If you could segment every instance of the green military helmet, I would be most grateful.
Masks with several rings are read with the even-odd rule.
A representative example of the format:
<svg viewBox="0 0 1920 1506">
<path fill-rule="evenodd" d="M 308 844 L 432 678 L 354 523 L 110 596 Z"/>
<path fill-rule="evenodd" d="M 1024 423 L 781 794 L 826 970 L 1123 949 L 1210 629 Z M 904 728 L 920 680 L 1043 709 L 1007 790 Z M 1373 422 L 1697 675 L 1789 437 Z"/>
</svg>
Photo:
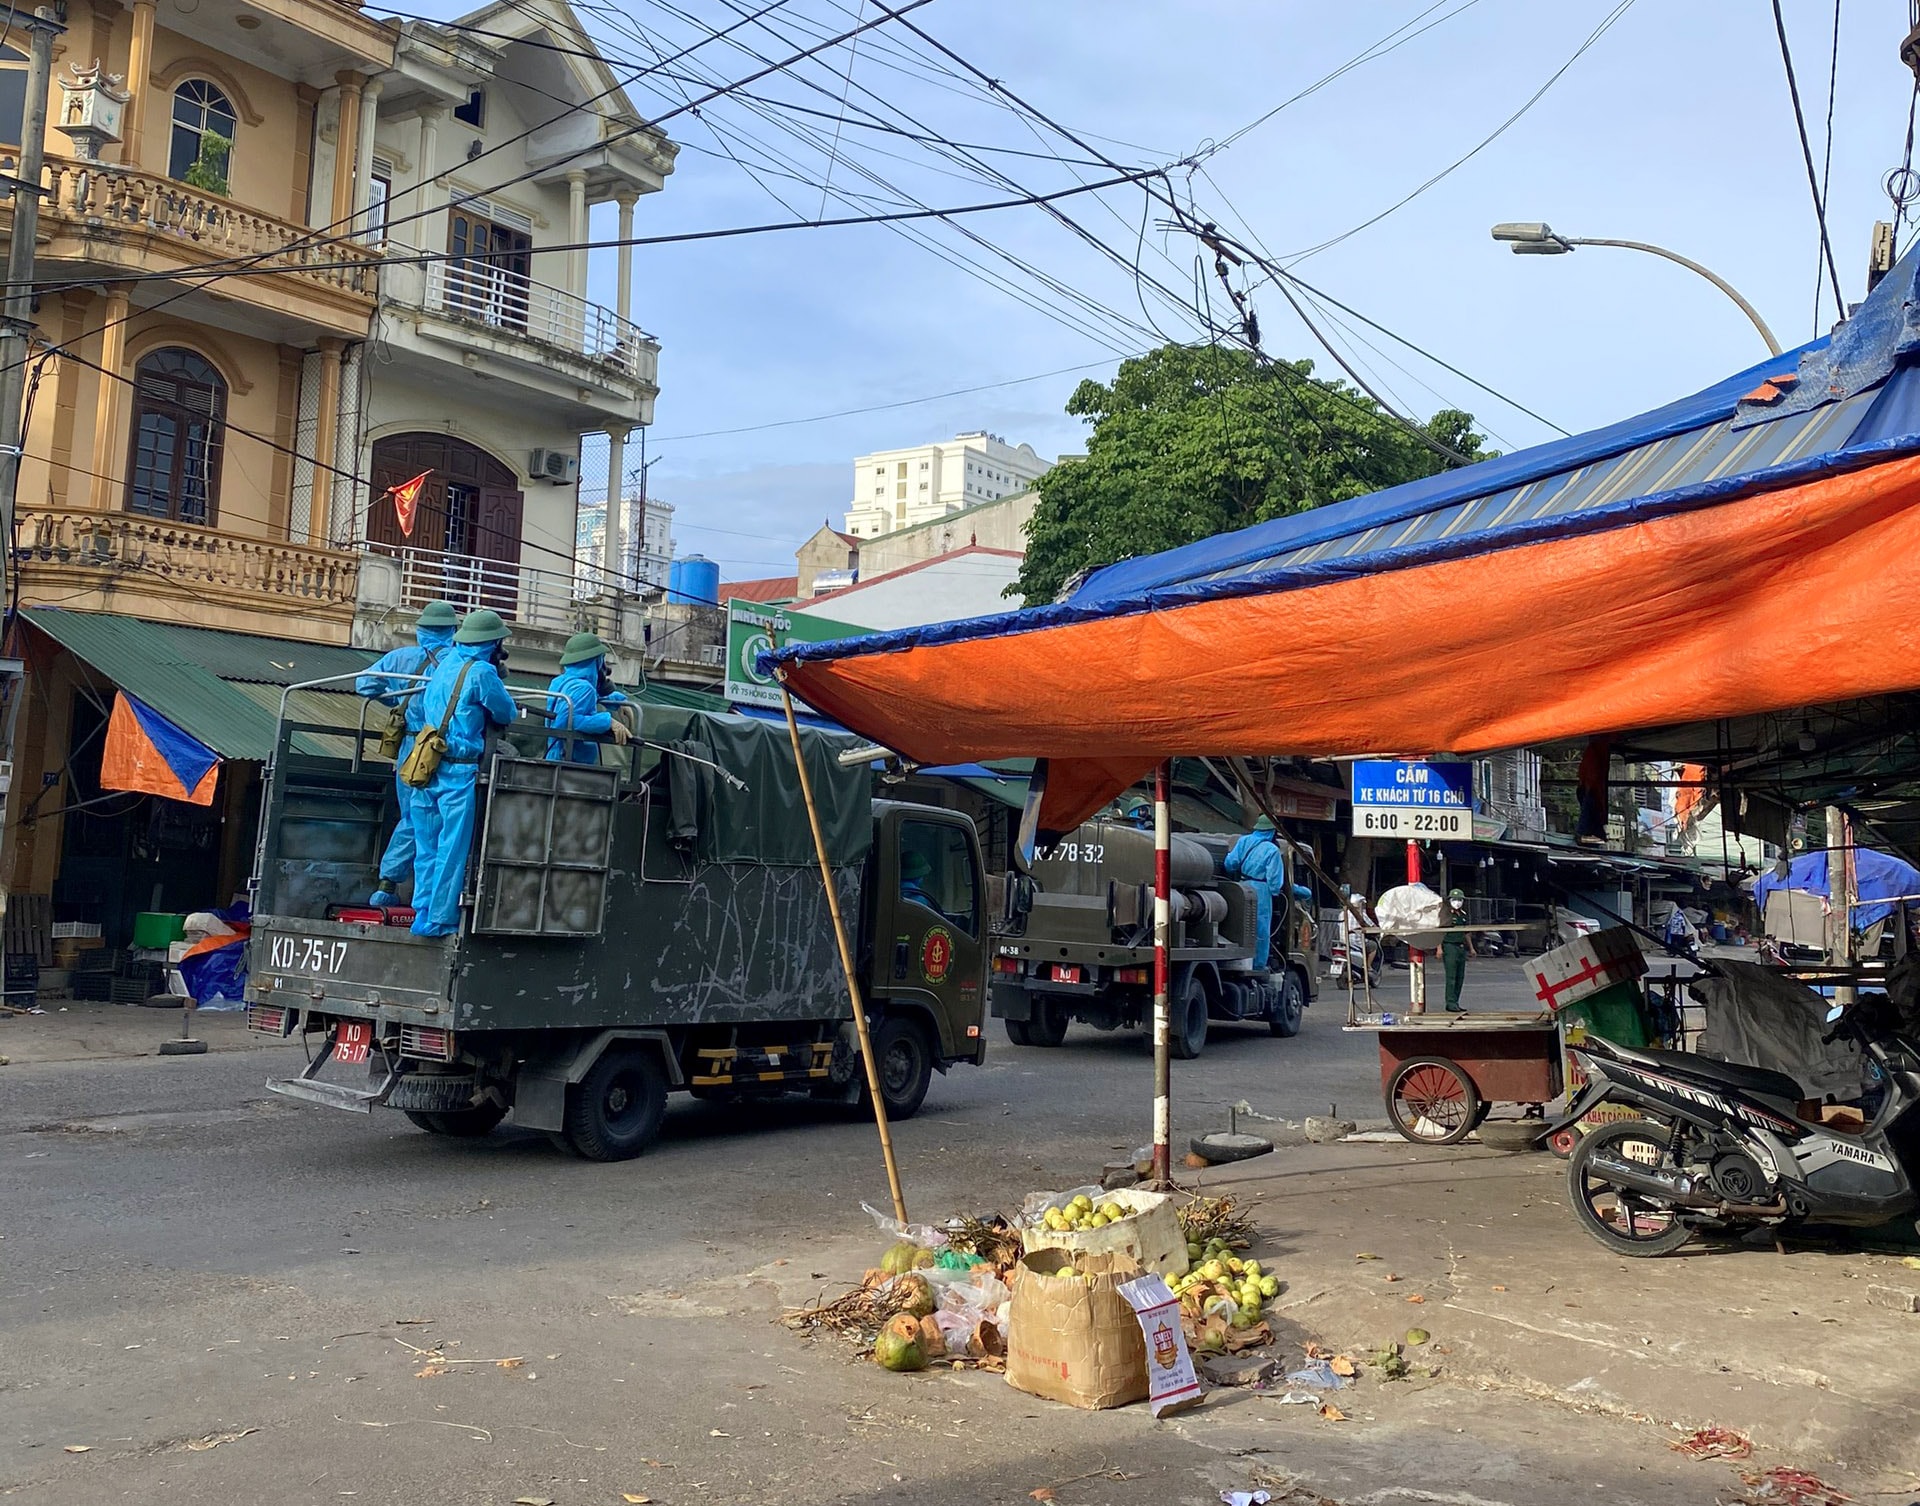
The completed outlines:
<svg viewBox="0 0 1920 1506">
<path fill-rule="evenodd" d="M 429 628 L 449 628 L 457 626 L 459 618 L 454 608 L 444 600 L 434 600 L 422 609 L 416 621 L 416 627 Z"/>
<path fill-rule="evenodd" d="M 931 865 L 926 857 L 918 851 L 909 850 L 903 853 L 901 860 L 901 872 L 903 880 L 914 882 L 925 880 L 931 876 L 932 870 Z"/>
<path fill-rule="evenodd" d="M 1269 816 L 1262 814 L 1254 820 L 1253 831 L 1257 833 L 1276 831 L 1275 823 Z"/>
<path fill-rule="evenodd" d="M 581 632 L 571 636 L 564 646 L 559 663 L 564 667 L 604 657 L 608 652 L 607 645 L 593 632 Z"/>
<path fill-rule="evenodd" d="M 454 640 L 457 645 L 487 644 L 501 641 L 509 637 L 509 628 L 498 613 L 489 609 L 479 609 L 468 613 L 461 623 Z"/>
<path fill-rule="evenodd" d="M 1456 887 L 1450 890 L 1447 897 L 1450 902 L 1459 903 L 1464 903 L 1467 897 L 1465 893 L 1462 889 Z"/>
</svg>

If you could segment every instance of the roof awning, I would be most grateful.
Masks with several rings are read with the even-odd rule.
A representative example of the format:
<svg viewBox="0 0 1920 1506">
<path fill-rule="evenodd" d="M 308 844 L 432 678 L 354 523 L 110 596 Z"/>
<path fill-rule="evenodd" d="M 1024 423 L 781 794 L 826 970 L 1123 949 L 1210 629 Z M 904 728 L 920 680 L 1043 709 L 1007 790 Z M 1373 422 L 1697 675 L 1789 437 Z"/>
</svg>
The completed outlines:
<svg viewBox="0 0 1920 1506">
<path fill-rule="evenodd" d="M 1894 565 L 1920 546 L 1920 333 L 1919 243 L 1834 336 L 1751 369 L 1681 402 L 1595 432 L 1103 570 L 1062 603 L 984 618 L 785 649 L 771 656 L 798 696 L 841 723 L 922 763 L 1034 756 L 1050 761 L 1040 825 L 1065 830 L 1170 755 L 1371 756 L 1461 754 L 1743 716 L 1920 689 L 1920 582 Z"/>
<path fill-rule="evenodd" d="M 375 658 L 367 651 L 153 622 L 116 614 L 37 608 L 21 613 L 21 620 L 55 640 L 110 681 L 225 758 L 264 762 L 271 754 L 282 687 L 302 681 L 357 673 Z M 360 703 L 343 682 L 342 693 L 301 692 L 303 719 L 348 729 L 358 725 Z"/>
</svg>

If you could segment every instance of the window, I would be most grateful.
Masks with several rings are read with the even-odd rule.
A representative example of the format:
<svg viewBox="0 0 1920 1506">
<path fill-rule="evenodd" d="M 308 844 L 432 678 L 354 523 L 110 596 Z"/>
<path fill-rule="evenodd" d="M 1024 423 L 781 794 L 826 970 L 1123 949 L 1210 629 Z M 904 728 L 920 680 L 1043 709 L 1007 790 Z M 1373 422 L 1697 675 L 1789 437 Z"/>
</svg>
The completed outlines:
<svg viewBox="0 0 1920 1506">
<path fill-rule="evenodd" d="M 125 503 L 128 512 L 199 525 L 211 525 L 216 519 L 227 387 L 217 371 L 203 356 L 185 348 L 167 347 L 148 354 L 136 365 L 130 463 Z"/>
<path fill-rule="evenodd" d="M 923 905 L 971 937 L 978 934 L 978 908 L 972 850 L 965 831 L 957 826 L 909 820 L 900 827 L 901 890 L 903 900 Z"/>
<path fill-rule="evenodd" d="M 901 481 L 896 484 L 895 499 L 902 499 L 906 498 L 907 488 L 905 481 Z"/>
<path fill-rule="evenodd" d="M 371 166 L 365 237 L 371 243 L 377 244 L 385 240 L 393 172 L 391 163 L 376 157 Z"/>
<path fill-rule="evenodd" d="M 875 472 L 876 476 L 885 477 L 885 468 L 883 464 L 882 466 L 875 466 Z"/>
<path fill-rule="evenodd" d="M 484 91 L 476 89 L 471 91 L 465 103 L 454 108 L 452 115 L 453 119 L 477 129 L 485 129 L 486 99 Z"/>
<path fill-rule="evenodd" d="M 172 131 L 168 174 L 173 179 L 186 182 L 197 163 L 202 165 L 202 173 L 217 179 L 217 183 L 201 181 L 194 185 L 224 194 L 230 171 L 231 153 L 237 130 L 236 109 L 220 89 L 204 79 L 187 79 L 176 88 L 173 98 Z M 208 136 L 216 136 L 227 144 L 224 151 L 204 145 Z"/>
<path fill-rule="evenodd" d="M 24 114 L 28 61 L 26 55 L 11 47 L 0 46 L 0 142 L 18 146 Z"/>
<path fill-rule="evenodd" d="M 929 462 L 925 461 L 921 461 L 918 468 L 922 471 L 927 471 L 930 467 Z"/>
<path fill-rule="evenodd" d="M 522 230 L 490 221 L 468 208 L 454 210 L 449 218 L 449 250 L 452 256 L 446 267 L 446 302 L 450 311 L 498 327 L 526 330 L 529 316 L 531 238 Z"/>
<path fill-rule="evenodd" d="M 897 464 L 896 475 L 898 479 L 904 479 L 907 474 L 907 466 L 906 462 L 900 462 Z"/>
<path fill-rule="evenodd" d="M 929 490 L 929 483 L 925 481 L 921 481 L 919 484 L 919 489 L 921 492 L 925 492 Z"/>
</svg>

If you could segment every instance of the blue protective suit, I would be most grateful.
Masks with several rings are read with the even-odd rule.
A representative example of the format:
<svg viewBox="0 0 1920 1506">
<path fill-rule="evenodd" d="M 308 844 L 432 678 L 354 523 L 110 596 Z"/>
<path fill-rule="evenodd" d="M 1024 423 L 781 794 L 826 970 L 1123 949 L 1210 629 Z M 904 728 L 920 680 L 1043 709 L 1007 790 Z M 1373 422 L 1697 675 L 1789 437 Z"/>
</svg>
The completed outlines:
<svg viewBox="0 0 1920 1506">
<path fill-rule="evenodd" d="M 1283 895 L 1287 887 L 1285 859 L 1272 831 L 1255 831 L 1240 838 L 1230 850 L 1223 864 L 1226 875 L 1249 883 L 1255 891 L 1257 922 L 1253 966 L 1265 969 L 1269 964 L 1274 901 Z"/>
<path fill-rule="evenodd" d="M 396 677 L 430 675 L 451 645 L 454 627 L 417 627 L 417 644 L 395 648 L 370 665 L 355 681 L 356 694 L 392 706 L 404 706 L 405 729 L 396 765 L 395 785 L 399 816 L 379 865 L 381 889 L 374 897 L 373 903 L 396 903 L 393 891 L 414 872 L 416 847 L 412 816 L 413 790 L 398 779 L 397 769 L 405 759 L 420 728 L 421 688 L 417 680 Z"/>
<path fill-rule="evenodd" d="M 615 690 L 603 697 L 598 694 L 598 681 L 602 660 L 596 659 L 563 667 L 549 684 L 546 717 L 550 728 L 591 736 L 603 736 L 612 731 L 612 714 L 601 707 L 627 705 L 628 697 Z M 548 741 L 545 757 L 549 761 L 567 761 L 570 745 L 572 762 L 597 766 L 601 759 L 598 743 L 554 737 Z"/>
<path fill-rule="evenodd" d="M 453 645 L 436 668 L 421 699 L 421 728 L 445 726 L 447 753 L 427 787 L 413 791 L 413 823 L 417 847 L 413 934 L 431 936 L 452 935 L 458 928 L 459 906 L 473 842 L 478 768 L 488 724 L 506 727 L 517 711 L 497 670 L 485 658 L 492 645 Z M 459 701 L 449 707 L 458 680 Z M 464 666 L 470 666 L 463 682 L 458 679 Z"/>
</svg>

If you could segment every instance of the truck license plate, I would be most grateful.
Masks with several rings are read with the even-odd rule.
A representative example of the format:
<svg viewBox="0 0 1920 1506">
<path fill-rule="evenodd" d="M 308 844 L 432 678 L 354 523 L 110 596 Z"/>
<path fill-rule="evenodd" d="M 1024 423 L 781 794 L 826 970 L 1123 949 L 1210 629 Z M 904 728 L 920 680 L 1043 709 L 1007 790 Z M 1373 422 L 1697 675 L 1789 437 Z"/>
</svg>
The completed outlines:
<svg viewBox="0 0 1920 1506">
<path fill-rule="evenodd" d="M 277 972 L 296 972 L 324 976 L 338 976 L 348 953 L 347 940 L 276 935 L 269 938 L 268 963 L 270 969 Z"/>
<path fill-rule="evenodd" d="M 368 1061 L 373 1029 L 371 1021 L 342 1021 L 337 1028 L 333 1056 L 336 1061 L 345 1064 L 362 1064 Z"/>
<path fill-rule="evenodd" d="M 1062 964 L 1054 964 L 1051 968 L 1051 976 L 1053 981 L 1072 984 L 1077 984 L 1083 981 L 1082 967 Z"/>
</svg>

